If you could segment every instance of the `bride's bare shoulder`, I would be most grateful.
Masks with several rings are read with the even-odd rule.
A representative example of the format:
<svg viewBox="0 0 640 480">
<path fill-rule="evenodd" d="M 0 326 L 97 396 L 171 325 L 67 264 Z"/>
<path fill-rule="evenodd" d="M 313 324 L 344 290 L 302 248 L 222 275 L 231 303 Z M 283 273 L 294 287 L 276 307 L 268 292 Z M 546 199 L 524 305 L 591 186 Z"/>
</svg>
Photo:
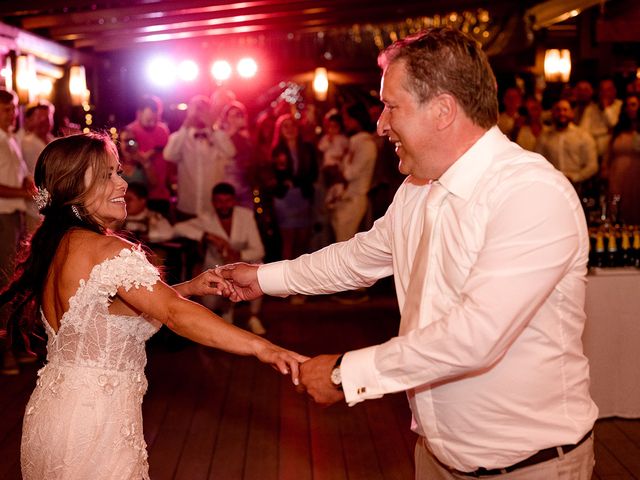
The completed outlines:
<svg viewBox="0 0 640 480">
<path fill-rule="evenodd" d="M 78 229 L 74 231 L 69 232 L 61 244 L 61 253 L 63 254 L 65 267 L 84 272 L 89 271 L 96 265 L 101 263 L 105 260 L 114 257 L 124 248 L 131 248 L 133 244 L 115 235 L 105 234 L 101 234 L 91 231 Z"/>
</svg>

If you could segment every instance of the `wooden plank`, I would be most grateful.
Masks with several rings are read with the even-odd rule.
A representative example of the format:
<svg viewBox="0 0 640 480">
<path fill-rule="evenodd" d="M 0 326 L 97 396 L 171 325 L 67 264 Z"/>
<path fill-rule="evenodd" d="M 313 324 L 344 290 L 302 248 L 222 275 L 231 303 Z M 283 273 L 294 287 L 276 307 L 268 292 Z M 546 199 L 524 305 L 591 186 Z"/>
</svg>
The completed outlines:
<svg viewBox="0 0 640 480">
<path fill-rule="evenodd" d="M 21 365 L 20 368 L 21 373 L 17 375 L 0 375 L 0 411 L 6 410 L 9 402 L 13 402 L 17 398 L 21 398 L 27 401 L 35 387 L 36 377 L 36 372 L 43 366 L 39 363 L 35 364 Z"/>
<path fill-rule="evenodd" d="M 609 420 L 617 426 L 632 443 L 640 448 L 640 428 L 638 428 L 638 420 L 630 419 L 617 418 Z"/>
<path fill-rule="evenodd" d="M 199 386 L 202 380 L 199 376 L 199 372 L 194 368 L 172 370 L 177 380 L 168 402 L 168 407 L 153 445 L 149 450 L 150 476 L 156 480 L 173 480 L 180 456 L 184 447 L 198 398 Z M 181 352 L 181 360 L 185 359 L 185 352 Z M 179 361 L 177 365 L 183 365 L 187 363 Z M 192 364 L 198 365 L 192 360 Z"/>
<path fill-rule="evenodd" d="M 149 450 L 153 447 L 168 410 L 171 392 L 177 388 L 178 374 L 177 362 L 173 361 L 177 358 L 174 352 L 158 349 L 149 351 L 149 354 L 153 354 L 153 362 L 149 362 L 146 372 L 149 386 L 142 405 L 145 439 Z"/>
<path fill-rule="evenodd" d="M 246 453 L 246 461 L 244 479 L 276 480 L 278 476 L 279 434 L 280 394 L 280 382 L 284 383 L 283 388 L 290 384 L 290 377 L 282 377 L 269 366 L 262 364 L 257 364 L 251 401 L 252 407 Z"/>
<path fill-rule="evenodd" d="M 396 417 L 396 422 L 397 428 L 403 439 L 405 447 L 411 459 L 413 467 L 415 447 L 417 439 L 417 435 L 411 430 L 411 413 L 406 395 L 404 392 L 384 396 L 393 406 L 393 411 Z"/>
<path fill-rule="evenodd" d="M 223 352 L 200 346 L 193 346 L 195 360 L 200 370 L 201 388 L 197 393 L 198 399 L 180 460 L 176 471 L 175 480 L 187 480 L 207 478 L 209 474 L 210 463 L 217 441 L 223 406 L 226 398 L 231 374 L 232 356 Z"/>
<path fill-rule="evenodd" d="M 298 394 L 285 382 L 280 382 L 280 416 L 279 421 L 280 427 L 279 444 L 280 442 L 278 480 L 312 480 L 311 458 L 309 440 L 309 424 L 306 397 Z"/>
<path fill-rule="evenodd" d="M 628 471 L 624 467 L 605 445 L 602 441 L 598 439 L 598 425 L 596 424 L 595 442 L 594 446 L 595 456 L 595 460 L 594 472 L 601 478 L 606 478 L 619 476 L 628 475 Z"/>
<path fill-rule="evenodd" d="M 360 479 L 367 480 L 384 479 L 382 474 L 369 428 L 364 404 L 359 404 L 346 410 L 345 408 L 341 409 L 340 430 L 348 478 L 356 480 Z"/>
<path fill-rule="evenodd" d="M 229 383 L 227 396 L 223 405 L 222 415 L 211 464 L 209 476 L 211 480 L 224 478 L 233 479 L 239 479 L 243 478 L 249 422 L 251 411 L 251 399 L 255 372 L 258 361 L 251 357 L 235 357 L 232 361 L 233 374 Z"/>
<path fill-rule="evenodd" d="M 0 424 L 0 469 L 0 478 L 15 480 L 21 478 L 20 467 L 20 445 L 22 433 L 22 424 L 25 407 L 35 386 L 36 373 L 43 364 L 39 363 L 34 364 L 20 365 L 20 374 L 15 376 L 8 376 L 0 375 L 0 410 L 2 414 L 2 420 Z"/>
<path fill-rule="evenodd" d="M 22 428 L 22 421 L 18 422 L 11 422 L 12 427 L 0 444 L 0 458 L 4 459 L 0 463 L 0 478 L 5 479 L 21 479 L 20 468 L 20 444 Z M 5 420 L 3 415 L 3 424 Z"/>
<path fill-rule="evenodd" d="M 335 405 L 328 408 L 323 408 L 310 401 L 309 406 L 310 437 L 313 479 L 340 480 L 348 480 L 347 471 L 343 453 L 342 439 L 340 435 L 340 428 L 339 424 L 345 405 Z"/>
<path fill-rule="evenodd" d="M 372 400 L 364 403 L 366 413 L 380 468 L 385 478 L 410 479 L 414 478 L 413 453 L 407 450 L 405 442 L 405 436 L 402 432 L 402 426 L 394 427 L 397 420 L 392 401 Z"/>
<path fill-rule="evenodd" d="M 627 476 L 631 475 L 637 478 L 640 474 L 640 447 L 629 441 L 628 437 L 618 428 L 614 422 L 602 422 L 597 427 L 595 437 L 613 456 L 626 471 Z"/>
</svg>

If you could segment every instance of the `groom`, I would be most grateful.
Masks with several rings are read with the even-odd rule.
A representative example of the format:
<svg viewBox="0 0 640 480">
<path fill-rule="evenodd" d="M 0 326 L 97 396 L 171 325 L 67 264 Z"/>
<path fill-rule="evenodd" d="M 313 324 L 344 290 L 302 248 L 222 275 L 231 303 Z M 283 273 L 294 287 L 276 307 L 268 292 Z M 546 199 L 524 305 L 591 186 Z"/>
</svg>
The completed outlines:
<svg viewBox="0 0 640 480">
<path fill-rule="evenodd" d="M 496 81 L 484 53 L 476 42 L 454 29 L 434 28 L 391 45 L 378 58 L 383 71 L 381 97 L 385 107 L 378 122 L 378 132 L 395 144 L 401 173 L 408 175 L 385 215 L 369 231 L 297 259 L 258 266 L 237 264 L 219 272 L 234 285 L 233 299 L 250 299 L 261 295 L 322 294 L 368 286 L 393 273 L 401 312 L 400 335 L 382 344 L 338 355 L 319 355 L 301 366 L 301 385 L 318 403 L 329 404 L 344 400 L 351 405 L 392 392 L 406 391 L 413 415 L 413 428 L 419 436 L 415 451 L 417 479 L 440 478 L 451 479 L 489 475 L 510 478 L 554 478 L 590 480 L 594 462 L 592 430 L 598 411 L 589 394 L 588 363 L 582 352 L 581 337 L 585 316 L 583 309 L 588 239 L 582 207 L 570 183 L 540 155 L 520 149 L 497 129 Z"/>
</svg>

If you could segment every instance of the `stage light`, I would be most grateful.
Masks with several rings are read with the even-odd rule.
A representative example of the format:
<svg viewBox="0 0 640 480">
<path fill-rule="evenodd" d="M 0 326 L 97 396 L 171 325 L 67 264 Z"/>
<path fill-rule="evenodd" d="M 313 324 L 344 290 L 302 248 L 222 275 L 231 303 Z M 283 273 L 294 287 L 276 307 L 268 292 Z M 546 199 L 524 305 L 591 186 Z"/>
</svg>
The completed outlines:
<svg viewBox="0 0 640 480">
<path fill-rule="evenodd" d="M 184 60 L 179 64 L 178 69 L 178 75 L 181 80 L 189 82 L 195 80 L 199 73 L 199 68 L 197 64 L 192 60 Z"/>
<path fill-rule="evenodd" d="M 239 60 L 237 66 L 237 70 L 239 75 L 244 78 L 250 78 L 256 75 L 258 67 L 256 61 L 252 58 L 246 57 Z"/>
<path fill-rule="evenodd" d="M 8 55 L 5 60 L 4 67 L 0 70 L 0 74 L 4 79 L 4 84 L 7 90 L 13 90 L 13 73 L 11 59 Z"/>
<path fill-rule="evenodd" d="M 49 99 L 52 93 L 53 89 L 53 82 L 51 79 L 44 77 L 38 77 L 38 97 L 42 98 Z"/>
<path fill-rule="evenodd" d="M 88 93 L 86 78 L 86 74 L 84 66 L 78 65 L 70 66 L 69 81 L 69 89 L 72 105 L 82 105 L 82 103 L 88 99 Z"/>
<path fill-rule="evenodd" d="M 325 101 L 327 97 L 327 94 L 329 86 L 328 74 L 327 69 L 323 67 L 320 67 L 315 70 L 313 82 L 313 89 L 315 93 L 316 99 L 319 101 Z"/>
<path fill-rule="evenodd" d="M 32 55 L 19 55 L 16 60 L 16 94 L 17 92 L 20 104 L 26 104 L 33 101 L 35 97 L 37 88 L 38 87 L 37 83 L 35 63 L 35 57 Z"/>
<path fill-rule="evenodd" d="M 545 80 L 552 82 L 568 82 L 570 77 L 571 69 L 571 62 L 570 51 L 567 49 L 549 49 L 545 51 L 544 66 Z"/>
<path fill-rule="evenodd" d="M 225 60 L 217 60 L 212 64 L 211 71 L 212 75 L 216 81 L 221 82 L 228 79 L 231 75 L 232 70 L 230 64 Z"/>
<path fill-rule="evenodd" d="M 174 64 L 170 59 L 163 57 L 157 57 L 152 59 L 147 66 L 147 74 L 149 79 L 158 86 L 169 86 L 174 82 L 176 74 L 176 68 Z"/>
</svg>

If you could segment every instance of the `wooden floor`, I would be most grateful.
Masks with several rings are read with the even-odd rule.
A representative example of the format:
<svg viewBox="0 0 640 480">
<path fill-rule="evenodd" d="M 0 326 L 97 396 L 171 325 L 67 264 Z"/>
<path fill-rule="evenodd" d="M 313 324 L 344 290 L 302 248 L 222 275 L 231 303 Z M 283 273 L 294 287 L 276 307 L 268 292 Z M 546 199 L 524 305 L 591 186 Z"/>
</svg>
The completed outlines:
<svg viewBox="0 0 640 480">
<path fill-rule="evenodd" d="M 294 391 L 288 380 L 251 358 L 237 357 L 159 334 L 149 345 L 149 363 L 147 370 L 150 385 L 143 407 L 152 480 L 238 479 L 257 480 L 338 480 L 413 479 L 413 435 L 409 429 L 410 415 L 404 394 L 390 395 L 349 408 L 342 404 L 323 409 Z M 398 316 L 395 301 L 388 288 L 374 287 L 370 302 L 356 306 L 343 305 L 324 297 L 312 298 L 302 305 L 292 305 L 284 299 L 269 299 L 265 301 L 263 318 L 271 340 L 309 355 L 342 351 L 381 342 L 397 331 Z M 640 479 L 640 420 L 606 419 L 596 424 L 596 465 L 594 479 Z M 17 377 L 0 377 L 0 479 L 19 479 L 19 441 L 23 409 L 35 381 L 36 365 L 30 365 Z M 237 313 L 237 323 L 242 324 L 247 312 L 241 305 Z"/>
</svg>

